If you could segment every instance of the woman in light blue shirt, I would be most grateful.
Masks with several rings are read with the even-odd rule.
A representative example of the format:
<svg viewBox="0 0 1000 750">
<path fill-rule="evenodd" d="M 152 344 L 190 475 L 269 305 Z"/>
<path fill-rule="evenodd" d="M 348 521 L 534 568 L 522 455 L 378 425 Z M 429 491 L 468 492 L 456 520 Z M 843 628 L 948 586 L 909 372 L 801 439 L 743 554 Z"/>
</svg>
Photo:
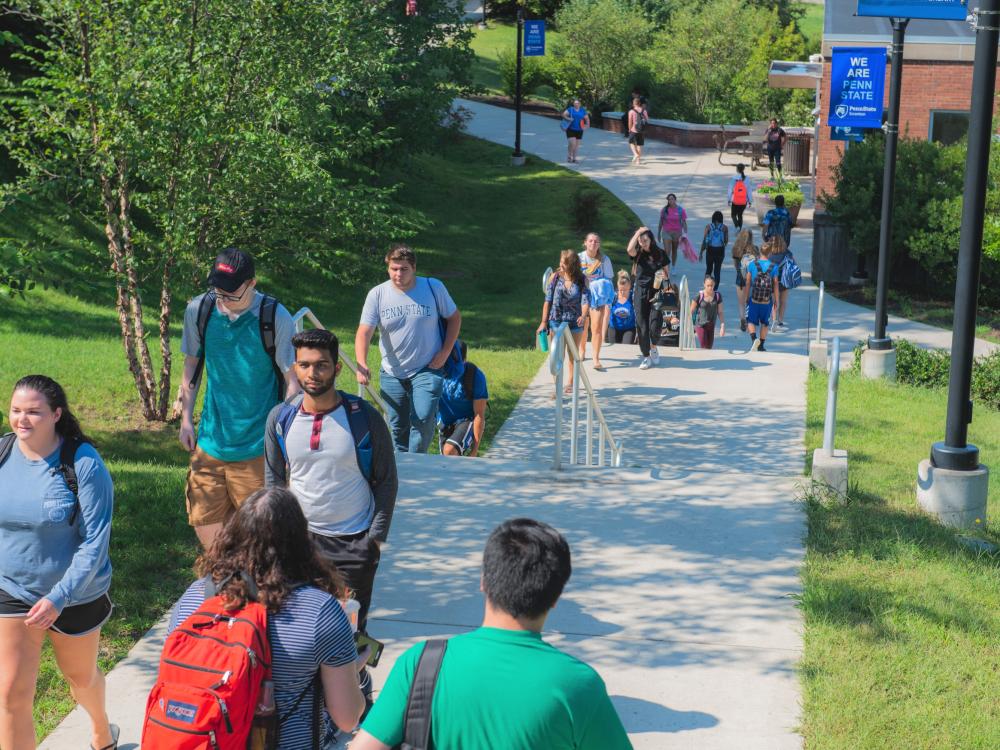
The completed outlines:
<svg viewBox="0 0 1000 750">
<path fill-rule="evenodd" d="M 589 115 L 579 99 L 574 99 L 572 103 L 562 114 L 562 126 L 565 131 L 567 140 L 567 161 L 574 164 L 577 160 L 577 154 L 584 130 L 589 127 L 590 123 Z"/>
<path fill-rule="evenodd" d="M 111 613 L 109 545 L 113 504 L 113 485 L 108 471 L 71 412 L 62 387 L 48 376 L 30 375 L 18 381 L 12 394 L 9 417 L 13 432 L 0 438 L 0 748 L 35 747 L 32 708 L 42 646 L 48 636 L 60 669 L 70 684 L 72 693 L 91 718 L 90 746 L 97 750 L 112 750 L 117 747 L 118 728 L 109 724 L 105 709 L 105 681 L 97 665 L 100 629 Z"/>
</svg>

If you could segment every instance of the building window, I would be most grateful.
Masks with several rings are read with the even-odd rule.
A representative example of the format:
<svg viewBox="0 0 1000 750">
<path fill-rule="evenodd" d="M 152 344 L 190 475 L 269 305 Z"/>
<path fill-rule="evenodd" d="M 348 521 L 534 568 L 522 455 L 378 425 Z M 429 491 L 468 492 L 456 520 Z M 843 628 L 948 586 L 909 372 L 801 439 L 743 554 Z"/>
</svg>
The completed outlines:
<svg viewBox="0 0 1000 750">
<path fill-rule="evenodd" d="M 929 139 L 946 145 L 954 143 L 965 137 L 968 131 L 970 112 L 964 111 L 932 110 L 930 116 Z"/>
</svg>

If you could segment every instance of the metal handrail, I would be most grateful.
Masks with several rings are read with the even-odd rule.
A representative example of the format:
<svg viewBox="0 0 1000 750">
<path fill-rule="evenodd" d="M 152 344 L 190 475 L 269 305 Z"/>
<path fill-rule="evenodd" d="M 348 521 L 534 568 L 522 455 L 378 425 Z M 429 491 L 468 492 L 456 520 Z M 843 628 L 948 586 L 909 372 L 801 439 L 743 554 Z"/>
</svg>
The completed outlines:
<svg viewBox="0 0 1000 750">
<path fill-rule="evenodd" d="M 308 319 L 315 328 L 326 330 L 325 327 L 308 307 L 302 307 L 292 317 L 296 332 L 304 331 L 304 320 Z M 362 385 L 359 380 L 358 396 L 365 398 L 366 394 L 371 401 L 376 404 L 383 414 L 388 414 L 387 406 L 377 392 L 368 384 Z M 354 375 L 356 379 L 358 374 L 356 366 L 344 355 L 343 350 L 338 350 L 338 358 Z"/>
<path fill-rule="evenodd" d="M 682 351 L 695 349 L 695 338 L 693 328 L 693 321 L 690 312 L 690 307 L 691 299 L 689 287 L 686 275 L 681 280 L 678 293 L 679 303 L 680 328 L 679 333 L 678 348 Z"/>
<path fill-rule="evenodd" d="M 818 307 L 817 316 L 816 341 L 819 344 L 822 340 L 822 323 L 824 302 L 825 290 L 825 282 L 821 281 L 819 287 Z"/>
<path fill-rule="evenodd" d="M 840 361 L 840 336 L 833 338 L 832 349 L 831 368 L 828 380 L 828 392 L 824 428 L 823 451 L 828 456 L 834 456 L 834 443 L 836 419 L 837 393 L 839 381 Z"/>
<path fill-rule="evenodd" d="M 550 349 L 549 363 L 550 371 L 555 377 L 556 399 L 554 469 L 560 470 L 562 463 L 563 397 L 563 368 L 564 354 L 568 350 L 575 363 L 572 387 L 570 450 L 569 465 L 578 464 L 579 400 L 581 379 L 584 386 L 586 398 L 586 442 L 584 454 L 584 466 L 604 466 L 606 462 L 606 446 L 610 449 L 611 467 L 622 466 L 623 442 L 615 439 L 597 401 L 595 391 L 584 369 L 579 350 L 571 335 L 567 335 L 568 323 L 563 322 L 554 329 Z M 594 420 L 596 416 L 598 435 L 597 463 L 593 463 Z"/>
</svg>

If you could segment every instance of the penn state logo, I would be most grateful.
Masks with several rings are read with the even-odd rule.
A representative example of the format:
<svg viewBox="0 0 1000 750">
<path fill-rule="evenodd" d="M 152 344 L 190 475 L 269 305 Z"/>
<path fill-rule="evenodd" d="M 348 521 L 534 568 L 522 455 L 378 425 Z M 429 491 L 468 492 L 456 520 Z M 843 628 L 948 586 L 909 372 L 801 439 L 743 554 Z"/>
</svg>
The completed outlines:
<svg viewBox="0 0 1000 750">
<path fill-rule="evenodd" d="M 848 114 L 848 106 L 844 104 L 839 104 L 835 109 L 835 115 L 839 118 L 845 118 Z"/>
</svg>

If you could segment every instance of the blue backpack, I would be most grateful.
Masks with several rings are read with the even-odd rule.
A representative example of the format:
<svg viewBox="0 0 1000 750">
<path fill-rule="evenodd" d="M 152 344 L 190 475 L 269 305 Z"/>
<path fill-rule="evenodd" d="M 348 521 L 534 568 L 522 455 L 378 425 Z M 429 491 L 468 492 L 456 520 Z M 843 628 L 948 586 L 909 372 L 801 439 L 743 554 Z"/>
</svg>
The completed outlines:
<svg viewBox="0 0 1000 750">
<path fill-rule="evenodd" d="M 798 266 L 790 252 L 788 252 L 785 260 L 782 264 L 780 281 L 781 285 L 788 289 L 794 289 L 801 285 L 802 281 L 802 273 L 800 267 Z"/>
<path fill-rule="evenodd" d="M 767 219 L 768 223 L 764 235 L 765 239 L 778 236 L 785 240 L 787 246 L 790 240 L 791 226 L 791 216 L 787 210 L 783 207 L 773 209 L 768 212 Z"/>
<path fill-rule="evenodd" d="M 709 230 L 706 238 L 708 246 L 716 248 L 724 247 L 726 243 L 725 234 L 725 228 L 723 224 L 717 224 L 713 223 L 709 225 Z"/>
<path fill-rule="evenodd" d="M 464 361 L 462 355 L 462 341 L 457 338 L 448 357 L 443 367 L 445 378 L 454 379 L 462 377 L 465 369 Z M 438 308 L 438 323 L 441 339 L 443 344 L 447 336 L 447 321 L 441 314 Z M 431 283 L 431 279 L 427 277 L 427 281 L 433 296 L 433 287 Z"/>
<path fill-rule="evenodd" d="M 369 420 L 360 397 L 338 391 L 343 402 L 355 447 L 355 453 L 359 469 L 367 482 L 372 485 L 372 449 Z M 303 396 L 300 394 L 282 404 L 276 418 L 276 430 L 279 446 L 285 461 L 288 462 L 288 455 L 285 441 L 285 437 L 301 405 Z"/>
</svg>

